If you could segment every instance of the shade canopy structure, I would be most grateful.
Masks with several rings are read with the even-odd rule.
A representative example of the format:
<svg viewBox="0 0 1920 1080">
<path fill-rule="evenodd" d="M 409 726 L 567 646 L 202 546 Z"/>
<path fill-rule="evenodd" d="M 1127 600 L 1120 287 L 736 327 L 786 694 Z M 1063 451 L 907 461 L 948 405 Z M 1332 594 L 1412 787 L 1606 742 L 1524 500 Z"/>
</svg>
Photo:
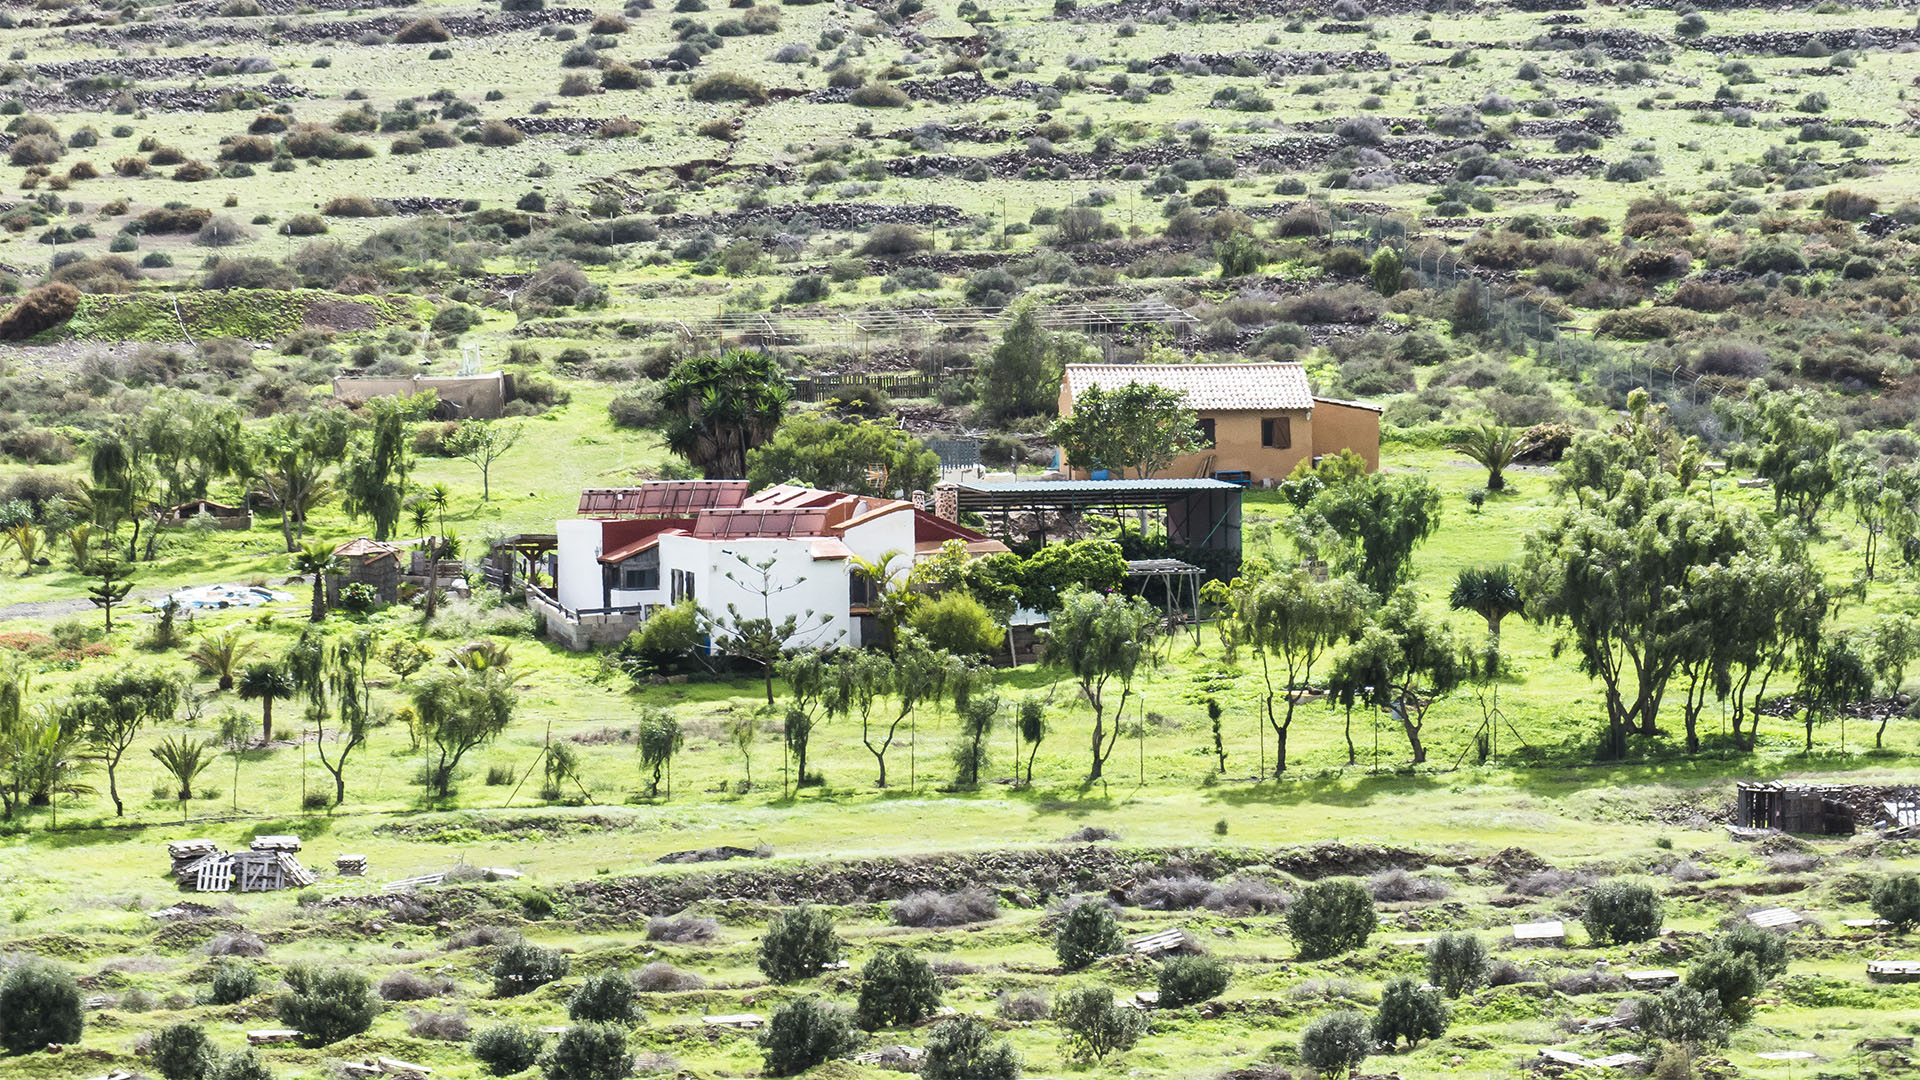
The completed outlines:
<svg viewBox="0 0 1920 1080">
<path fill-rule="evenodd" d="M 1222 481 L 1196 478 L 1068 481 L 955 481 L 959 509 L 981 514 L 991 528 L 997 523 L 1004 532 L 1011 529 L 1011 515 L 1016 514 L 1152 511 L 1163 513 L 1170 547 L 1177 549 L 1225 552 L 1236 565 L 1241 549 L 1242 487 Z"/>
</svg>

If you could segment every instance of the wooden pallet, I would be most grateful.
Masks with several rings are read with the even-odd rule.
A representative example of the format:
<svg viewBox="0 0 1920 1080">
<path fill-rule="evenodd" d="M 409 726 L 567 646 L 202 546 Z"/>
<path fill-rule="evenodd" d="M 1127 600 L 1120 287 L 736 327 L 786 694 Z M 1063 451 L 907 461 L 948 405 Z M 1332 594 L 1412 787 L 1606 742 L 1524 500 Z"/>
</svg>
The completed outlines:
<svg viewBox="0 0 1920 1080">
<path fill-rule="evenodd" d="M 306 868 L 290 854 L 283 851 L 277 854 L 277 860 L 283 877 L 284 887 L 303 888 L 313 884 L 317 879 L 315 874 Z"/>
<path fill-rule="evenodd" d="M 1184 929 L 1174 928 L 1136 937 L 1129 942 L 1129 947 L 1132 952 L 1144 956 L 1159 956 L 1175 954 L 1194 950 L 1196 944 Z"/>
<path fill-rule="evenodd" d="M 284 876 L 277 852 L 251 852 L 234 854 L 232 861 L 237 866 L 238 888 L 240 892 L 254 892 L 275 891 L 284 887 Z"/>
<path fill-rule="evenodd" d="M 288 836 L 270 835 L 268 836 L 254 836 L 250 846 L 253 851 L 297 852 L 301 850 L 302 842 L 298 836 Z"/>
<path fill-rule="evenodd" d="M 201 862 L 196 872 L 194 887 L 197 892 L 226 892 L 232 889 L 234 881 L 234 866 L 231 860 L 223 856 L 211 856 Z"/>
</svg>

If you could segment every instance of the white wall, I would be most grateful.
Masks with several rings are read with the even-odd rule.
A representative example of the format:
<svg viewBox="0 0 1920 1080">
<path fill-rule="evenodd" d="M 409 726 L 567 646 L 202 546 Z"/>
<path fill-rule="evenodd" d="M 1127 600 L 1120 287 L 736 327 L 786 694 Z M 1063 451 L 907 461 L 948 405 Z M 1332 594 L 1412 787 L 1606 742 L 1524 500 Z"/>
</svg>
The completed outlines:
<svg viewBox="0 0 1920 1080">
<path fill-rule="evenodd" d="M 728 620 L 727 604 L 736 605 L 743 620 L 768 615 L 777 623 L 790 614 L 800 618 L 804 632 L 789 645 L 798 648 L 859 644 L 849 618 L 849 565 L 846 559 L 813 559 L 809 540 L 765 539 L 702 541 L 687 537 L 664 537 L 661 562 L 664 585 L 670 567 L 697 570 L 696 589 L 699 605 L 719 622 Z M 767 575 L 767 583 L 778 592 L 765 600 L 760 594 L 760 572 L 740 562 L 741 557 L 756 566 L 770 558 L 775 560 Z M 737 581 L 726 579 L 730 572 Z"/>
<path fill-rule="evenodd" d="M 876 563 L 888 552 L 899 552 L 902 556 L 888 568 L 903 575 L 912 565 L 915 542 L 914 516 L 910 507 L 904 507 L 848 529 L 843 534 L 847 546 L 863 559 Z"/>
<path fill-rule="evenodd" d="M 556 522 L 558 599 L 563 606 L 576 610 L 604 607 L 601 567 L 597 560 L 602 553 L 602 522 L 589 519 L 563 519 Z"/>
</svg>

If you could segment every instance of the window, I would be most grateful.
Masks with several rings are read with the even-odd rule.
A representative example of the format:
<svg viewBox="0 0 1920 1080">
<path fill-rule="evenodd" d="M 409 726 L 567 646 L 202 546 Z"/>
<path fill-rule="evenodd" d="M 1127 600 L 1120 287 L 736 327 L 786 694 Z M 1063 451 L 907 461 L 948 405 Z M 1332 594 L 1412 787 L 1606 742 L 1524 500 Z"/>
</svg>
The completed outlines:
<svg viewBox="0 0 1920 1080">
<path fill-rule="evenodd" d="M 670 595 L 671 602 L 676 604 L 684 600 L 695 599 L 695 575 L 690 571 L 672 570 L 670 581 L 671 586 Z"/>
<path fill-rule="evenodd" d="M 1262 447 L 1285 449 L 1291 448 L 1290 417 L 1266 417 L 1261 420 Z"/>
<path fill-rule="evenodd" d="M 630 591 L 655 590 L 659 588 L 659 572 L 657 568 L 643 568 L 629 566 L 623 569 L 621 589 Z"/>
<path fill-rule="evenodd" d="M 1216 445 L 1215 422 L 1214 418 L 1202 418 L 1197 421 L 1197 442 L 1201 448 L 1211 448 Z"/>
</svg>

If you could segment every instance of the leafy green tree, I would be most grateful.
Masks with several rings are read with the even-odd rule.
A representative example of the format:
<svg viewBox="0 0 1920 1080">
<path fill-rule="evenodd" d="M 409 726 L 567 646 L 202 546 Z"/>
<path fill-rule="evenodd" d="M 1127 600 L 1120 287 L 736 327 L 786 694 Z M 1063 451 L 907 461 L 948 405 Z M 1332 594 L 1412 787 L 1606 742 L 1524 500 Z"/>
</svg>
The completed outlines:
<svg viewBox="0 0 1920 1080">
<path fill-rule="evenodd" d="M 755 490 L 790 481 L 804 486 L 870 496 L 892 496 L 916 490 L 930 490 L 940 477 L 940 458 L 919 440 L 889 421 L 841 421 L 826 416 L 798 414 L 786 416 L 770 439 L 748 451 L 746 478 Z"/>
<path fill-rule="evenodd" d="M 374 716 L 370 668 L 374 655 L 374 640 L 371 631 L 357 630 L 324 645 L 316 678 L 323 682 L 337 704 L 340 722 L 331 738 L 326 732 L 327 710 L 322 704 L 315 712 L 315 749 L 321 763 L 335 781 L 334 807 L 344 804 L 346 785 L 344 777 L 350 755 L 365 744 Z"/>
<path fill-rule="evenodd" d="M 626 1032 L 616 1024 L 576 1023 L 561 1033 L 547 1055 L 543 1069 L 546 1080 L 624 1080 L 632 1074 L 634 1062 L 627 1043 Z"/>
<path fill-rule="evenodd" d="M 274 701 L 291 699 L 298 689 L 291 674 L 283 663 L 258 662 L 249 665 L 242 673 L 237 686 L 242 700 L 261 701 L 262 708 L 261 741 L 263 745 L 272 741 L 272 711 Z"/>
<path fill-rule="evenodd" d="M 1729 1026 L 1720 1004 L 1714 997 L 1685 985 L 1670 987 L 1658 994 L 1640 998 L 1635 1002 L 1634 1017 L 1636 1026 L 1649 1037 L 1675 1043 L 1702 1046 L 1724 1046 L 1728 1042 Z"/>
<path fill-rule="evenodd" d="M 1517 429 L 1501 425 L 1483 423 L 1468 431 L 1459 442 L 1449 447 L 1487 470 L 1486 491 L 1496 493 L 1505 490 L 1504 471 L 1512 464 L 1518 455 L 1521 443 L 1521 432 Z"/>
<path fill-rule="evenodd" d="M 88 492 L 93 523 L 116 537 L 123 523 L 134 525 L 124 553 L 127 562 L 139 559 L 142 528 L 151 513 L 155 480 L 145 446 L 132 432 L 123 430 L 98 434 L 90 444 L 88 465 L 90 486 Z"/>
<path fill-rule="evenodd" d="M 424 779 L 431 792 L 443 798 L 450 794 L 456 768 L 466 753 L 496 737 L 510 725 L 518 695 L 506 673 L 496 669 L 460 670 L 437 672 L 414 682 L 408 689 L 422 741 L 428 746 L 431 759 Z"/>
<path fill-rule="evenodd" d="M 1240 636 L 1260 659 L 1264 690 L 1263 704 L 1266 720 L 1276 735 L 1276 778 L 1286 770 L 1288 736 L 1295 716 L 1296 690 L 1310 685 L 1314 665 L 1328 649 L 1351 638 L 1366 622 L 1366 612 L 1375 599 L 1367 589 L 1344 577 L 1321 582 L 1303 570 L 1291 574 L 1270 576 L 1236 593 L 1233 617 L 1242 628 Z M 1276 686 L 1274 664 L 1284 667 L 1284 681 Z M 1284 711 L 1276 709 L 1279 698 L 1284 698 Z"/>
<path fill-rule="evenodd" d="M 345 409 L 325 408 L 301 414 L 284 413 L 248 433 L 248 470 L 280 509 L 284 547 L 289 554 L 298 550 L 307 516 L 333 493 L 334 485 L 326 476 L 328 470 L 343 460 L 353 432 Z"/>
<path fill-rule="evenodd" d="M 368 977 L 360 971 L 345 969 L 323 969 L 307 966 L 293 966 L 284 974 L 288 990 L 276 1000 L 276 1010 L 281 1022 L 302 1033 L 304 1043 L 313 1047 L 325 1046 L 366 1031 L 380 1011 L 381 1005 Z"/>
<path fill-rule="evenodd" d="M 1110 988 L 1097 985 L 1081 985 L 1069 988 L 1058 995 L 1053 1004 L 1052 1017 L 1068 1035 L 1067 1043 L 1070 1056 L 1078 1060 L 1101 1064 L 1109 1057 L 1132 1048 L 1146 1031 L 1146 1017 L 1136 1010 L 1124 1007 L 1117 1003 Z"/>
<path fill-rule="evenodd" d="M 446 452 L 452 456 L 466 460 L 480 470 L 483 482 L 483 503 L 490 502 L 490 472 L 494 464 L 518 445 L 525 433 L 524 426 L 491 420 L 475 419 L 463 422 L 444 443 Z"/>
<path fill-rule="evenodd" d="M 1350 879 L 1329 879 L 1309 884 L 1286 910 L 1287 930 L 1295 940 L 1301 960 L 1315 960 L 1330 957 L 1364 946 L 1378 924 L 1372 897 L 1363 885 Z"/>
<path fill-rule="evenodd" d="M 1438 987 L 1449 997 L 1457 997 L 1465 991 L 1477 988 L 1485 983 L 1490 960 L 1485 945 L 1478 936 L 1470 932 L 1448 932 L 1436 936 L 1427 947 L 1429 982 Z"/>
<path fill-rule="evenodd" d="M 1424 477 L 1410 474 L 1370 473 L 1329 487 L 1314 497 L 1308 508 L 1309 515 L 1338 538 L 1329 554 L 1339 568 L 1381 597 L 1389 594 L 1410 575 L 1413 550 L 1439 527 L 1442 503 L 1438 489 Z"/>
<path fill-rule="evenodd" d="M 1098 782 L 1120 734 L 1117 720 L 1110 733 L 1106 725 L 1108 684 L 1118 682 L 1120 694 L 1112 709 L 1116 717 L 1123 715 L 1135 678 L 1160 627 L 1159 614 L 1144 599 L 1077 591 L 1065 594 L 1060 608 L 1052 613 L 1045 652 L 1046 664 L 1065 669 L 1077 682 L 1082 695 L 1094 713 L 1088 783 Z"/>
<path fill-rule="evenodd" d="M 544 1040 L 540 1033 L 520 1025 L 501 1023 L 482 1029 L 475 1034 L 471 1044 L 471 1050 L 475 1058 L 483 1064 L 492 1076 L 507 1076 L 529 1069 L 538 1061 Z"/>
<path fill-rule="evenodd" d="M 790 983 L 815 976 L 829 964 L 837 962 L 840 956 L 841 944 L 836 934 L 832 918 L 826 911 L 805 904 L 777 915 L 761 939 L 759 954 L 759 967 L 775 983 Z"/>
<path fill-rule="evenodd" d="M 1034 303 L 1024 302 L 1014 306 L 1013 315 L 999 341 L 978 367 L 976 381 L 981 409 L 988 421 L 1001 425 L 1024 417 L 1053 415 L 1057 407 L 1065 365 L 1091 359 L 1092 348 L 1078 335 L 1048 331 L 1040 325 Z"/>
<path fill-rule="evenodd" d="M 1405 588 L 1391 595 L 1336 664 L 1327 682 L 1336 702 L 1361 701 L 1386 710 L 1399 722 L 1409 742 L 1414 764 L 1425 763 L 1427 753 L 1423 738 L 1425 718 L 1434 703 L 1460 686 L 1468 674 L 1462 650 L 1448 625 L 1423 613 L 1412 591 Z"/>
<path fill-rule="evenodd" d="M 1376 250 L 1369 263 L 1369 275 L 1374 288 L 1380 295 L 1390 297 L 1400 291 L 1404 268 L 1404 263 L 1397 249 L 1389 246 L 1383 246 Z"/>
<path fill-rule="evenodd" d="M 656 798 L 660 792 L 663 771 L 669 769 L 673 758 L 684 745 L 684 734 L 678 721 L 667 711 L 656 708 L 643 709 L 638 728 L 638 749 L 641 759 L 641 769 L 651 772 L 647 798 Z"/>
<path fill-rule="evenodd" d="M 1156 982 L 1160 1004 L 1167 1006 L 1183 1006 L 1206 1001 L 1224 992 L 1231 978 L 1231 969 L 1226 963 L 1214 957 L 1204 955 L 1173 956 L 1161 963 L 1156 972 Z"/>
<path fill-rule="evenodd" d="M 1805 734 L 1805 752 L 1812 753 L 1815 724 L 1839 712 L 1852 703 L 1871 696 L 1874 686 L 1873 672 L 1846 635 L 1834 635 L 1826 638 L 1802 659 L 1800 685 L 1801 711 Z"/>
<path fill-rule="evenodd" d="M 1609 881 L 1596 886 L 1589 895 L 1582 923 L 1591 939 L 1597 944 L 1638 942 L 1650 940 L 1658 934 L 1664 919 L 1661 901 L 1649 886 L 1631 882 Z"/>
<path fill-rule="evenodd" d="M 1017 1080 L 1021 1072 L 1021 1064 L 1018 1054 L 1007 1041 L 993 1038 L 993 1026 L 977 1017 L 961 1015 L 941 1022 L 928 1036 L 925 1055 L 919 1071 L 923 1080 Z"/>
<path fill-rule="evenodd" d="M 884 739 L 876 747 L 872 716 L 875 704 L 893 688 L 894 664 L 883 655 L 862 651 L 847 651 L 839 654 L 832 661 L 823 697 L 823 707 L 828 716 L 859 718 L 863 744 L 875 758 L 879 769 L 878 786 L 886 786 L 886 754 L 907 711 L 906 706 L 887 727 Z"/>
<path fill-rule="evenodd" d="M 1449 606 L 1454 610 L 1471 611 L 1485 620 L 1490 641 L 1496 649 L 1500 638 L 1501 624 L 1507 616 L 1524 613 L 1524 604 L 1518 580 L 1512 567 L 1504 564 L 1463 568 L 1459 571 L 1449 598 Z"/>
<path fill-rule="evenodd" d="M 32 805 L 51 805 L 59 795 L 89 793 L 90 789 L 77 780 L 88 765 L 84 736 L 78 723 L 79 711 L 66 706 L 53 709 L 31 709 L 29 676 L 19 668 L 0 666 L 0 813 L 10 820 L 17 809 Z"/>
<path fill-rule="evenodd" d="M 487 974 L 493 979 L 493 995 L 502 998 L 521 996 L 565 977 L 570 969 L 570 958 L 559 950 L 540 947 L 523 942 L 517 942 L 501 948 Z"/>
<path fill-rule="evenodd" d="M 1660 648 L 1671 652 L 1684 679 L 1683 714 L 1688 752 L 1697 752 L 1699 719 L 1710 697 L 1730 704 L 1731 733 L 1736 746 L 1751 751 L 1757 740 L 1760 702 L 1774 677 L 1814 648 L 1829 605 L 1823 573 L 1811 563 L 1804 546 L 1794 538 L 1782 537 L 1777 551 L 1759 550 L 1693 568 L 1677 603 L 1664 612 Z"/>
<path fill-rule="evenodd" d="M 917 1024 L 940 1007 L 941 997 L 938 979 L 929 963 L 912 948 L 882 947 L 861 970 L 856 1017 L 861 1026 L 868 1029 Z"/>
<path fill-rule="evenodd" d="M 957 677 L 955 681 L 955 708 L 961 723 L 961 738 L 954 744 L 953 755 L 956 766 L 955 786 L 964 789 L 970 789 L 978 786 L 987 764 L 987 741 L 993 730 L 1002 704 L 998 695 L 988 690 L 959 690 L 975 681 L 975 677 Z"/>
<path fill-rule="evenodd" d="M 25 1054 L 45 1049 L 50 1046 L 79 1043 L 84 1027 L 83 1004 L 78 984 L 67 970 L 43 960 L 30 959 L 8 971 L 0 980 L 0 1046 L 13 1054 Z"/>
<path fill-rule="evenodd" d="M 117 816 L 124 816 L 124 805 L 117 791 L 117 767 L 147 722 L 170 720 L 180 706 L 180 682 L 173 676 L 150 670 L 123 669 L 115 673 L 103 675 L 81 685 L 69 702 L 79 727 L 108 772 L 110 794 Z"/>
<path fill-rule="evenodd" d="M 770 439 L 785 417 L 789 396 L 785 373 L 773 356 L 737 349 L 728 353 L 688 358 L 675 365 L 662 385 L 659 404 L 668 417 L 665 434 L 668 448 L 702 470 L 707 479 L 746 478 L 749 452 Z"/>
<path fill-rule="evenodd" d="M 1920 923 L 1920 876 L 1912 873 L 1887 875 L 1876 882 L 1870 894 L 1869 902 L 1877 917 L 1885 920 L 1898 931 L 1903 933 Z"/>
<path fill-rule="evenodd" d="M 1049 730 L 1045 717 L 1044 704 L 1039 698 L 1028 697 L 1021 699 L 1017 714 L 1019 736 L 1028 748 L 1024 784 L 1031 787 L 1033 763 L 1039 747 Z"/>
<path fill-rule="evenodd" d="M 808 777 L 807 764 L 812 737 L 832 691 L 834 664 L 821 650 L 807 650 L 777 662 L 777 671 L 786 683 L 793 700 L 786 712 L 783 738 L 786 751 L 796 758 L 797 787 L 805 785 Z"/>
<path fill-rule="evenodd" d="M 1905 683 L 1906 671 L 1916 656 L 1920 656 L 1920 622 L 1905 613 L 1881 617 L 1861 632 L 1861 651 L 1873 672 L 1879 692 L 1889 695 L 1898 694 Z M 1892 709 L 1882 713 L 1875 737 L 1875 749 L 1881 748 Z"/>
<path fill-rule="evenodd" d="M 405 496 L 413 465 L 412 444 L 405 431 L 410 408 L 398 398 L 373 398 L 366 406 L 369 423 L 364 437 L 341 470 L 341 483 L 345 496 L 345 508 L 351 516 L 372 520 L 374 539 L 384 541 L 394 535 L 404 508 Z"/>
<path fill-rule="evenodd" d="M 1376 1042 L 1367 1019 L 1355 1010 L 1345 1009 L 1315 1017 L 1303 1032 L 1300 1045 L 1301 1060 L 1325 1078 L 1342 1078 L 1358 1068 L 1372 1051 Z"/>
<path fill-rule="evenodd" d="M 994 574 L 1015 586 L 1019 604 L 1033 611 L 1052 612 L 1059 608 L 1066 593 L 1077 587 L 1097 594 L 1119 589 L 1127 569 L 1125 556 L 1117 542 L 1105 539 L 1090 539 L 1062 544 L 1048 544 L 1023 561 L 1010 554 L 994 555 L 978 561 L 981 565 L 968 582 L 978 596 L 982 590 L 974 585 L 983 575 Z M 1008 560 L 1018 560 L 1017 569 L 1008 565 Z"/>
<path fill-rule="evenodd" d="M 850 1053 L 860 1045 L 860 1038 L 847 1011 L 814 995 L 784 1004 L 774 1012 L 760 1038 L 765 1073 L 774 1076 L 791 1076 Z"/>
<path fill-rule="evenodd" d="M 626 973 L 616 968 L 604 970 L 588 977 L 567 999 L 568 1018 L 575 1022 L 632 1024 L 644 1019 L 634 997 L 633 986 Z"/>
<path fill-rule="evenodd" d="M 1116 918 L 1106 905 L 1096 900 L 1083 900 L 1067 911 L 1055 936 L 1055 952 L 1063 967 L 1071 971 L 1080 969 L 1103 957 L 1123 951 L 1124 943 Z"/>
<path fill-rule="evenodd" d="M 1723 402 L 1721 409 L 1733 429 L 1743 440 L 1732 456 L 1734 463 L 1751 466 L 1757 475 L 1769 480 L 1776 512 L 1789 513 L 1804 525 L 1811 525 L 1841 483 L 1834 467 L 1834 452 L 1841 438 L 1837 423 L 1818 415 L 1818 398 L 1802 389 L 1774 391 L 1762 380 L 1754 380 L 1743 400 Z"/>
<path fill-rule="evenodd" d="M 1898 461 L 1880 453 L 1868 440 L 1859 436 L 1836 449 L 1831 467 L 1840 485 L 1835 495 L 1849 508 L 1862 531 L 1863 577 L 1870 583 L 1875 577 L 1884 544 L 1891 543 L 1895 552 L 1909 564 L 1913 538 L 1920 534 L 1920 462 Z"/>
<path fill-rule="evenodd" d="M 143 446 L 145 456 L 162 487 L 167 506 L 175 506 L 205 496 L 212 481 L 242 470 L 247 455 L 238 411 L 230 404 L 180 390 L 162 390 L 139 416 L 133 432 Z"/>
<path fill-rule="evenodd" d="M 1422 986 L 1414 980 L 1403 976 L 1389 982 L 1382 993 L 1380 1006 L 1373 1019 L 1373 1033 L 1376 1040 L 1392 1048 L 1403 1038 L 1411 1049 L 1422 1041 L 1441 1037 L 1446 1031 L 1449 1020 L 1449 1011 L 1438 989 Z"/>
<path fill-rule="evenodd" d="M 170 1025 L 155 1033 L 148 1048 L 148 1058 L 164 1080 L 204 1080 L 216 1062 L 215 1048 L 202 1027 L 193 1023 L 179 1022 Z"/>
<path fill-rule="evenodd" d="M 936 596 L 922 599 L 913 605 L 908 616 L 909 627 L 932 649 L 960 656 L 983 656 L 997 652 L 1006 639 L 1007 631 L 995 622 L 992 614 L 978 598 L 965 590 L 951 590 Z"/>
<path fill-rule="evenodd" d="M 1751 955 L 1715 948 L 1696 956 L 1688 968 L 1685 979 L 1687 987 L 1713 997 L 1732 1026 L 1742 1025 L 1751 1017 L 1754 999 L 1764 986 L 1764 979 Z"/>
<path fill-rule="evenodd" d="M 1195 413 L 1184 404 L 1185 393 L 1152 384 L 1130 382 L 1117 388 L 1090 387 L 1074 397 L 1071 414 L 1063 416 L 1051 426 L 1049 435 L 1073 467 L 1087 470 L 1105 469 L 1124 479 L 1130 468 L 1137 478 L 1149 478 L 1167 468 L 1177 456 L 1195 450 L 1199 427 Z"/>
</svg>

